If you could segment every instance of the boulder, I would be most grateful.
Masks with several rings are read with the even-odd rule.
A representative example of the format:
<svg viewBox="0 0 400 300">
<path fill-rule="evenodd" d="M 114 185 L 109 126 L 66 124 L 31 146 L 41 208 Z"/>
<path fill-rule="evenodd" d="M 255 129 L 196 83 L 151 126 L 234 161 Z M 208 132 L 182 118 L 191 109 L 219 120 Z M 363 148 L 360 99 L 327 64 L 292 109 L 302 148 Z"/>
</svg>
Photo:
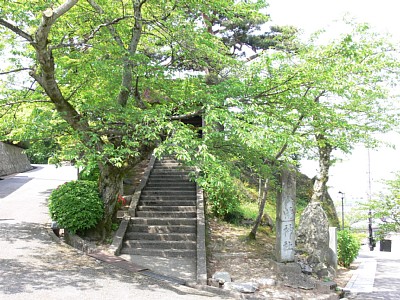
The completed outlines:
<svg viewBox="0 0 400 300">
<path fill-rule="evenodd" d="M 296 248 L 302 251 L 304 259 L 303 261 L 304 265 L 302 269 L 309 272 L 309 267 L 316 274 L 331 278 L 335 276 L 336 260 L 337 262 L 336 254 L 329 247 L 329 224 L 328 219 L 320 203 L 318 202 L 310 202 L 307 206 L 301 216 L 296 238 Z"/>
<path fill-rule="evenodd" d="M 212 275 L 212 279 L 219 282 L 221 284 L 223 284 L 227 282 L 231 282 L 232 280 L 230 274 L 227 272 L 217 272 Z"/>
</svg>

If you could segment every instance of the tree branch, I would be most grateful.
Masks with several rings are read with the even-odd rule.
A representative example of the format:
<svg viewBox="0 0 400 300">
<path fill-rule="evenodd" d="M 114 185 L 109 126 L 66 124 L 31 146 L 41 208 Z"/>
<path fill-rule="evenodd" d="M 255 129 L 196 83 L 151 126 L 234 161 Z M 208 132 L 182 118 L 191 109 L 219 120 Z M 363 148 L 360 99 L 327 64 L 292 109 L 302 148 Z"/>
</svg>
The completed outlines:
<svg viewBox="0 0 400 300">
<path fill-rule="evenodd" d="M 30 42 L 34 41 L 33 40 L 33 37 L 16 26 L 12 24 L 1 18 L 0 19 L 0 25 L 2 25 L 7 28 L 14 32 L 14 33 Z"/>
<path fill-rule="evenodd" d="M 4 107 L 9 106 L 11 106 L 24 103 L 52 103 L 51 101 L 47 100 L 22 100 L 20 101 L 10 102 L 0 105 L 0 106 Z"/>
<path fill-rule="evenodd" d="M 30 76 L 36 80 L 44 90 L 64 119 L 74 130 L 84 131 L 90 126 L 80 118 L 81 117 L 74 107 L 67 101 L 61 91 L 55 78 L 55 64 L 51 49 L 48 46 L 49 41 L 48 37 L 51 29 L 56 20 L 64 14 L 76 4 L 79 0 L 68 0 L 55 9 L 49 8 L 43 12 L 42 20 L 35 33 L 35 41 L 31 43 L 35 50 L 37 59 L 40 66 L 40 75 L 33 70 L 30 72 Z"/>
<path fill-rule="evenodd" d="M 0 72 L 0 75 L 4 75 L 18 72 L 28 70 L 32 71 L 34 69 L 30 68 L 18 68 L 20 69 L 9 70 L 11 71 Z"/>
<path fill-rule="evenodd" d="M 58 18 L 70 10 L 73 6 L 77 4 L 78 0 L 67 0 L 61 5 L 55 9 L 49 8 L 44 11 L 42 16 L 42 20 L 35 34 L 36 40 L 40 47 L 46 47 L 47 45 L 48 39 L 47 39 L 52 26 Z"/>
<path fill-rule="evenodd" d="M 113 20 L 99 25 L 86 37 L 82 40 L 78 42 L 74 43 L 61 43 L 55 46 L 51 47 L 51 49 L 57 49 L 67 47 L 71 47 L 82 46 L 86 44 L 92 39 L 93 39 L 96 34 L 104 27 L 108 27 L 112 25 L 117 24 L 119 21 L 130 18 L 134 17 L 129 15 L 129 16 L 120 17 Z M 119 46 L 120 45 L 122 43 L 118 42 Z"/>
<path fill-rule="evenodd" d="M 111 24 L 107 26 L 107 27 L 116 42 L 121 48 L 125 49 L 125 46 L 121 38 L 113 26 Z M 104 14 L 104 10 L 102 9 L 100 5 L 99 5 L 93 0 L 87 0 L 87 1 L 93 8 L 97 13 L 101 15 Z M 107 24 L 108 23 L 110 22 L 106 20 Z"/>
</svg>

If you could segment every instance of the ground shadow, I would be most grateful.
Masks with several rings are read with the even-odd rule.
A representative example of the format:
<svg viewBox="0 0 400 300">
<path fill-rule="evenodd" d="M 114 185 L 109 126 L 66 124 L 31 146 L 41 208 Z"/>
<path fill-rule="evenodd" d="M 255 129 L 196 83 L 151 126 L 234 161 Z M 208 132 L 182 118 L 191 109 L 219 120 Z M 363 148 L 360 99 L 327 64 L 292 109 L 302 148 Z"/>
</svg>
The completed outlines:
<svg viewBox="0 0 400 300">
<path fill-rule="evenodd" d="M 0 181 L 0 199 L 4 198 L 11 194 L 27 183 L 33 179 L 33 178 L 26 176 L 20 176 L 18 177 L 14 177 L 6 178 Z"/>
<path fill-rule="evenodd" d="M 176 294 L 186 294 L 179 287 L 144 276 L 98 261 L 63 243 L 54 240 L 43 225 L 34 223 L 15 223 L 10 220 L 0 220 L 0 247 L 2 247 L 2 254 L 0 258 L 0 295 L 7 295 L 30 294 L 34 295 L 35 291 L 43 291 L 54 292 L 71 289 L 86 293 L 102 295 L 106 289 L 124 288 L 128 290 L 160 291 L 160 288 L 172 291 Z"/>
</svg>

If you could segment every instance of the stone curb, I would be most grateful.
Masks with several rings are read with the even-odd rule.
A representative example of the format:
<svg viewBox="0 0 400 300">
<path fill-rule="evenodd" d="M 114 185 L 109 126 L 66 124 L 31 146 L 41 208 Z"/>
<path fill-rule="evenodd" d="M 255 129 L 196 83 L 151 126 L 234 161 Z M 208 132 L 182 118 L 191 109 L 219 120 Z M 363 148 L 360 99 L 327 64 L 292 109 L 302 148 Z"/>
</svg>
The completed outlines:
<svg viewBox="0 0 400 300">
<path fill-rule="evenodd" d="M 129 222 L 131 218 L 130 216 L 124 216 L 124 217 L 121 222 L 117 231 L 114 235 L 113 240 L 111 245 L 109 246 L 108 251 L 115 255 L 119 255 L 121 250 L 124 236 L 129 225 Z"/>
<path fill-rule="evenodd" d="M 136 208 L 143 188 L 145 187 L 149 178 L 151 170 L 153 169 L 156 158 L 153 153 L 152 154 L 148 165 L 143 175 L 139 185 L 137 189 L 135 191 L 132 197 L 128 211 L 128 212 L 131 217 L 135 215 Z"/>
<path fill-rule="evenodd" d="M 203 285 L 207 285 L 207 276 L 206 257 L 206 253 L 205 230 L 205 218 L 204 203 L 203 190 L 196 185 L 197 193 L 197 246 L 196 275 L 197 283 Z"/>
</svg>

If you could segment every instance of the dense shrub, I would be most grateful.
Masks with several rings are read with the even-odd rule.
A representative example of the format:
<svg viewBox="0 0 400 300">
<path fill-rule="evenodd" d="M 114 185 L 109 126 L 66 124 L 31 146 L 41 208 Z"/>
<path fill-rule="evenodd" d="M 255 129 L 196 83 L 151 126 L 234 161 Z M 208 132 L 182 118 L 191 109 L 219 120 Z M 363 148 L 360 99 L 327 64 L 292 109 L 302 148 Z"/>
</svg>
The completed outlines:
<svg viewBox="0 0 400 300">
<path fill-rule="evenodd" d="M 198 180 L 199 185 L 203 188 L 207 197 L 207 203 L 209 208 L 213 215 L 224 218 L 237 211 L 239 204 L 239 197 L 236 185 L 234 180 L 229 173 L 228 169 L 216 163 L 216 164 L 203 168 L 202 176 Z"/>
<path fill-rule="evenodd" d="M 53 220 L 57 221 L 59 227 L 67 229 L 73 233 L 95 227 L 103 216 L 103 203 L 98 193 L 97 185 L 95 182 L 87 181 L 71 181 L 60 186 L 51 193 L 49 200 L 49 211 Z"/>
<path fill-rule="evenodd" d="M 361 245 L 359 239 L 353 234 L 348 230 L 342 230 L 338 232 L 338 247 L 337 251 L 338 255 L 338 263 L 343 266 L 347 268 L 348 268 L 358 255 L 360 248 Z"/>
</svg>

